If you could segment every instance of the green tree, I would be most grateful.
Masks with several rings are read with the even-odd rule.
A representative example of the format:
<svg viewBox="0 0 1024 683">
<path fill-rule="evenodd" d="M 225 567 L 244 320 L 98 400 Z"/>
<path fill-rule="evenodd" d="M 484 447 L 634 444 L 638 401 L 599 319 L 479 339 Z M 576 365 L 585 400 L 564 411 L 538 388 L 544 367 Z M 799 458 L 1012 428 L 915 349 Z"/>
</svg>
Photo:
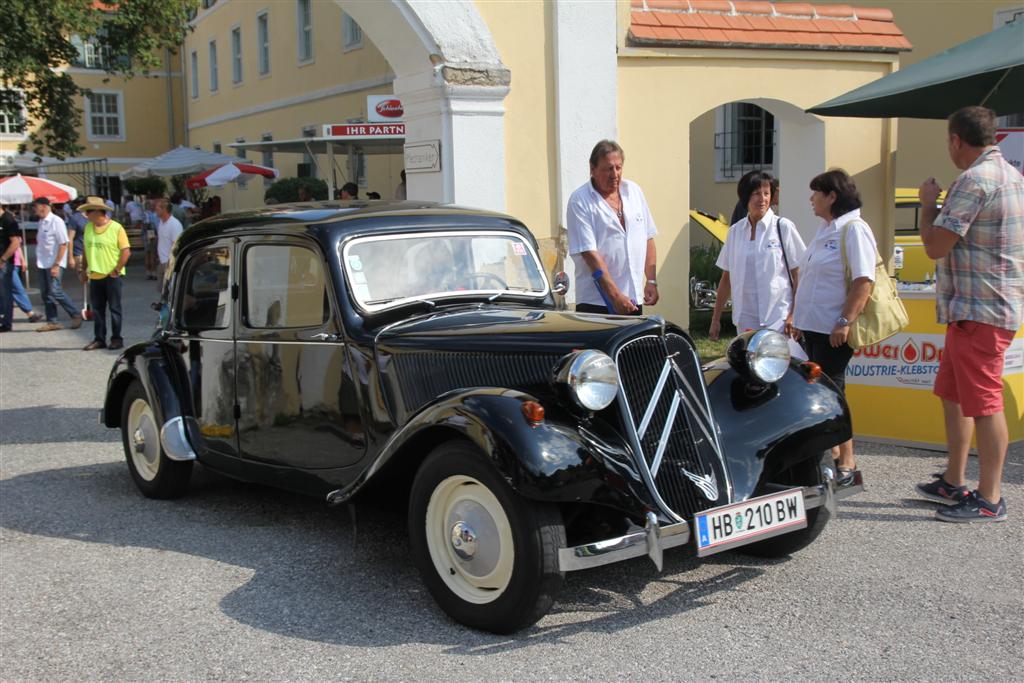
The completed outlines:
<svg viewBox="0 0 1024 683">
<path fill-rule="evenodd" d="M 93 45 L 103 67 L 109 74 L 130 77 L 161 67 L 164 49 L 176 52 L 189 31 L 188 20 L 198 5 L 198 0 L 123 0 L 106 4 L 92 0 L 4 0 L 0 20 L 0 111 L 19 112 L 23 105 L 30 121 L 37 126 L 19 151 L 30 149 L 37 155 L 47 154 L 60 158 L 81 154 L 77 129 L 82 113 L 78 104 L 87 90 L 79 87 L 70 76 L 59 68 L 77 61 L 79 53 L 72 37 Z"/>
</svg>

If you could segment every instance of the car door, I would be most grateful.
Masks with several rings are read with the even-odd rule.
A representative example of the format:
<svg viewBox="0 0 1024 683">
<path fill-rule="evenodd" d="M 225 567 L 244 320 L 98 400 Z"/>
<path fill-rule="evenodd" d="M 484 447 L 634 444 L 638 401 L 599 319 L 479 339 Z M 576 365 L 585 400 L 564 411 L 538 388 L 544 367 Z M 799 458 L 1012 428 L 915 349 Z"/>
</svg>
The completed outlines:
<svg viewBox="0 0 1024 683">
<path fill-rule="evenodd" d="M 234 344 L 235 240 L 226 239 L 202 246 L 188 253 L 175 280 L 180 283 L 173 305 L 174 332 L 169 339 L 180 343 L 188 373 L 190 397 L 205 447 L 219 454 L 234 456 L 238 454 L 235 426 L 235 348 Z"/>
<path fill-rule="evenodd" d="M 331 301 L 330 275 L 317 242 L 295 237 L 264 236 L 244 239 L 241 244 L 240 315 L 237 333 L 237 398 L 239 410 L 238 428 L 241 456 L 258 462 L 305 469 L 341 468 L 357 463 L 364 453 L 366 441 L 341 329 Z"/>
</svg>

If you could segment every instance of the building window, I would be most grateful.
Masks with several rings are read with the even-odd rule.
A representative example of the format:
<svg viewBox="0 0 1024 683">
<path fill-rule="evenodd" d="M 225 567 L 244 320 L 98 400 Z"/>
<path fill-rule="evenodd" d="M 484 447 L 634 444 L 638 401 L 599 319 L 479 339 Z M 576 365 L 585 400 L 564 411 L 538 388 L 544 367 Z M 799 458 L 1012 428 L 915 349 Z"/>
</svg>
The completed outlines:
<svg viewBox="0 0 1024 683">
<path fill-rule="evenodd" d="M 263 166 L 273 168 L 274 160 L 273 152 L 265 149 L 262 153 L 262 157 L 261 162 Z M 261 141 L 265 142 L 269 142 L 273 140 L 272 134 L 268 133 L 264 133 L 261 137 Z M 268 178 L 264 178 L 264 187 L 267 187 L 273 183 L 273 179 Z"/>
<path fill-rule="evenodd" d="M 91 140 L 114 140 L 123 141 L 125 137 L 123 113 L 121 103 L 123 94 L 119 92 L 103 92 L 93 91 L 86 95 L 86 107 L 87 137 Z"/>
<path fill-rule="evenodd" d="M 0 135 L 24 137 L 25 118 L 24 107 L 21 93 L 13 90 L 4 90 L 0 96 Z"/>
<path fill-rule="evenodd" d="M 312 61 L 313 57 L 312 18 L 312 13 L 311 0 L 297 0 L 297 19 L 298 41 L 298 60 L 302 62 Z"/>
<path fill-rule="evenodd" d="M 196 100 L 199 96 L 198 59 L 197 51 L 192 51 L 190 55 L 191 87 L 191 97 Z"/>
<path fill-rule="evenodd" d="M 221 154 L 222 152 L 222 146 L 220 142 L 216 141 L 212 143 L 212 151 L 217 154 Z"/>
<path fill-rule="evenodd" d="M 348 14 L 343 12 L 342 14 L 343 30 L 343 51 L 349 51 L 363 47 L 363 35 L 360 27 Z"/>
<path fill-rule="evenodd" d="M 242 50 L 241 31 L 239 26 L 232 29 L 231 36 L 232 64 L 232 81 L 235 85 L 241 83 L 243 79 L 242 70 Z"/>
<path fill-rule="evenodd" d="M 742 102 L 733 102 L 720 107 L 716 113 L 715 152 L 717 181 L 735 181 L 748 171 L 759 169 L 773 170 L 777 137 L 774 116 L 769 112 L 754 104 Z"/>
<path fill-rule="evenodd" d="M 314 178 L 318 177 L 318 169 L 313 156 L 307 152 L 303 152 L 303 162 L 298 165 L 297 172 L 297 176 L 302 177 L 309 177 Z M 309 138 L 316 137 L 316 126 L 307 126 L 302 128 L 302 137 Z"/>
<path fill-rule="evenodd" d="M 218 75 L 217 50 L 216 41 L 209 41 L 209 76 L 210 84 L 209 88 L 211 92 L 216 92 L 218 89 Z"/>
<path fill-rule="evenodd" d="M 93 69 L 106 69 L 109 62 L 109 47 L 97 45 L 93 39 L 84 39 L 77 35 L 72 35 L 70 41 L 77 51 L 76 57 L 72 59 L 71 65 L 75 67 Z"/>
<path fill-rule="evenodd" d="M 202 0 L 202 6 L 204 9 L 208 9 L 214 5 L 216 1 L 217 0 Z"/>
<path fill-rule="evenodd" d="M 258 72 L 260 76 L 267 75 L 270 71 L 270 47 L 269 24 L 269 18 L 267 13 L 263 12 L 257 16 L 257 38 L 258 60 Z"/>
</svg>

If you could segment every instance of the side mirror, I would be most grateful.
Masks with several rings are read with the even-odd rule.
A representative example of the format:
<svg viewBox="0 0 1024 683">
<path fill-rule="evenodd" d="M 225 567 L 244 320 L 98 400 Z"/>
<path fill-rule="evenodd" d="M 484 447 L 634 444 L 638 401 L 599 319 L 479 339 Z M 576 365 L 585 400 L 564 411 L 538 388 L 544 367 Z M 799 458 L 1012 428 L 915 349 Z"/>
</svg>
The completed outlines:
<svg viewBox="0 0 1024 683">
<path fill-rule="evenodd" d="M 564 296 L 569 290 L 570 285 L 568 276 L 566 272 L 560 271 L 555 275 L 552 286 L 552 292 L 557 295 Z"/>
</svg>

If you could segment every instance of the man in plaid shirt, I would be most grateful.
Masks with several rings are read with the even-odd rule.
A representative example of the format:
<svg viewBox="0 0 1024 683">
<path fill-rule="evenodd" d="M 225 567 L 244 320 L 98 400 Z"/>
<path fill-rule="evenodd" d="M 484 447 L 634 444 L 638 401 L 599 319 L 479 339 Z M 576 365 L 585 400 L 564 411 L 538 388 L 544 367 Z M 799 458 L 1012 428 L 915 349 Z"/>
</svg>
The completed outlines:
<svg viewBox="0 0 1024 683">
<path fill-rule="evenodd" d="M 937 480 L 916 486 L 920 495 L 949 505 L 936 511 L 940 520 L 954 522 L 1004 521 L 1007 507 L 1001 496 L 1001 479 L 1008 443 L 1008 430 L 1003 410 L 1002 379 L 1005 352 L 1024 319 L 1024 177 L 1004 159 L 995 143 L 996 119 L 993 111 L 977 106 L 960 109 L 948 118 L 948 150 L 953 163 L 963 171 L 950 188 L 940 213 L 935 203 L 941 190 L 933 177 L 924 182 L 919 191 L 921 203 L 920 231 L 927 255 L 936 260 L 936 305 L 938 322 L 947 324 L 945 344 L 933 392 L 942 399 L 948 446 L 947 470 Z M 966 464 L 971 437 L 976 430 L 980 470 L 978 489 L 970 492 L 964 484 Z"/>
</svg>

